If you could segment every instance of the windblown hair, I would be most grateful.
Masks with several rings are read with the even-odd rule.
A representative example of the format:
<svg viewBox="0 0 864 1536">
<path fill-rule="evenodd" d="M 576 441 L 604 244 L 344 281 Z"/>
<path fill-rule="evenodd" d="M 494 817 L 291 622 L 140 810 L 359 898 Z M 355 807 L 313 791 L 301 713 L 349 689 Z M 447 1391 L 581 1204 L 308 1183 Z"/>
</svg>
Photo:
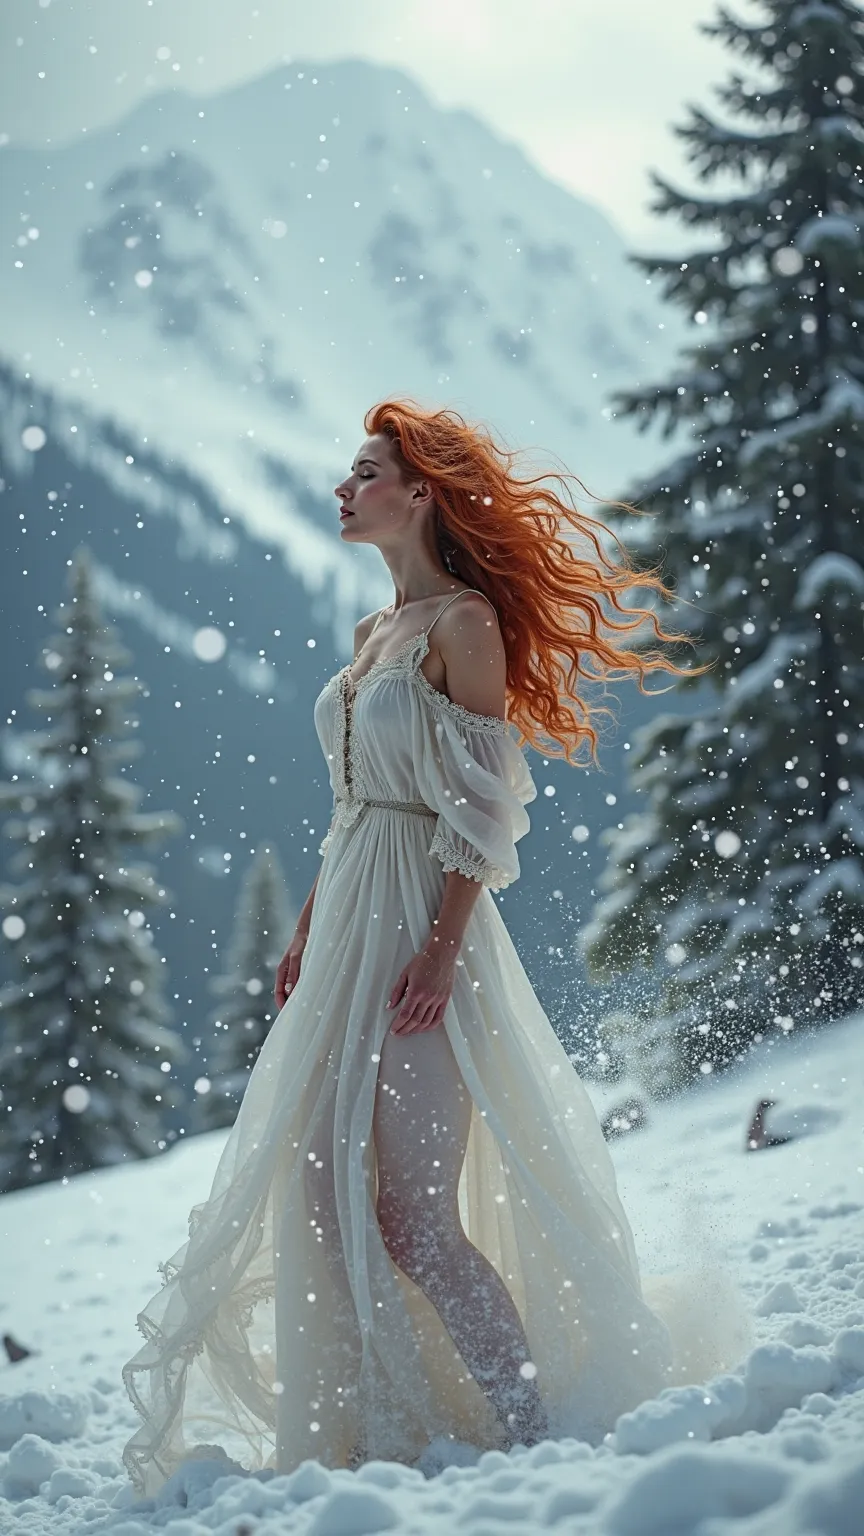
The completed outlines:
<svg viewBox="0 0 864 1536">
<path fill-rule="evenodd" d="M 520 740 L 549 757 L 561 757 L 580 767 L 576 754 L 584 739 L 589 740 L 591 761 L 597 763 L 595 718 L 612 713 L 582 697 L 577 689 L 580 674 L 594 684 L 610 676 L 637 677 L 642 694 L 645 674 L 657 670 L 695 677 L 711 667 L 678 668 L 661 650 L 620 647 L 614 637 L 650 621 L 657 637 L 667 643 L 694 643 L 688 635 L 664 631 L 651 609 L 622 607 L 618 596 L 638 587 L 652 589 L 669 601 L 675 594 L 661 580 L 658 567 L 640 569 L 611 528 L 577 510 L 571 486 L 597 501 L 575 476 L 563 471 L 525 477 L 517 473 L 519 454 L 498 444 L 485 426 L 467 422 L 454 410 L 425 411 L 413 401 L 393 399 L 372 406 L 365 418 L 366 433 L 386 435 L 404 479 L 426 477 L 434 487 L 439 552 L 448 569 L 459 579 L 483 592 L 496 609 L 507 659 L 507 717 L 520 731 Z M 609 534 L 623 554 L 618 564 L 605 553 L 598 536 L 601 530 Z M 595 549 L 596 561 L 579 553 L 568 527 Z M 626 502 L 603 503 L 630 514 L 649 515 Z M 604 604 L 628 616 L 620 622 L 604 609 Z"/>
</svg>

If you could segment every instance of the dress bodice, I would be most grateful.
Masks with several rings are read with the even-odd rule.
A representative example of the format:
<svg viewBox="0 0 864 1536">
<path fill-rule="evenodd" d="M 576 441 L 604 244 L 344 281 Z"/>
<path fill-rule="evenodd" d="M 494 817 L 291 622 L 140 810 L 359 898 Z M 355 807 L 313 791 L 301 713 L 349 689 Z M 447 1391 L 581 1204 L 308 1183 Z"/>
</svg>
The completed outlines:
<svg viewBox="0 0 864 1536">
<path fill-rule="evenodd" d="M 431 686 L 420 667 L 429 650 L 428 632 L 421 632 L 407 640 L 393 655 L 379 659 L 357 681 L 352 680 L 350 663 L 333 676 L 320 693 L 314 707 L 315 728 L 328 763 L 333 794 L 351 806 L 353 820 L 369 797 L 413 798 L 418 787 L 414 780 L 410 733 L 406 728 L 410 714 L 406 692 L 414 694 L 417 703 L 446 714 L 455 725 L 496 736 L 509 735 L 508 721 L 472 712 Z"/>
<path fill-rule="evenodd" d="M 420 667 L 429 650 L 428 629 L 407 639 L 394 654 L 380 659 L 355 681 L 348 664 L 328 680 L 314 704 L 314 723 L 329 771 L 334 800 L 333 820 L 320 851 L 327 852 L 337 828 L 353 826 L 369 801 L 423 802 L 439 816 L 430 851 L 464 872 L 500 888 L 519 876 L 514 843 L 530 826 L 524 804 L 536 797 L 536 787 L 507 720 L 472 712 L 432 686 Z"/>
</svg>

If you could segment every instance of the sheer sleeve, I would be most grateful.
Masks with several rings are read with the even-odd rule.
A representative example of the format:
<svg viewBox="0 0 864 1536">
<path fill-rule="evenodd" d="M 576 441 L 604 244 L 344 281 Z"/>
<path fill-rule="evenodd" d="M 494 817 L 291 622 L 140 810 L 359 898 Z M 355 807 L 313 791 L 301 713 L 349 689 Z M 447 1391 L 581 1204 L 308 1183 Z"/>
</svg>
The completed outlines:
<svg viewBox="0 0 864 1536">
<path fill-rule="evenodd" d="M 415 718 L 414 766 L 421 798 L 438 813 L 428 853 L 440 860 L 445 871 L 455 870 L 497 891 L 508 886 L 519 878 L 520 866 L 515 844 L 529 829 L 530 821 L 524 806 L 538 794 L 525 758 L 506 721 L 474 713 L 421 685 Z"/>
</svg>

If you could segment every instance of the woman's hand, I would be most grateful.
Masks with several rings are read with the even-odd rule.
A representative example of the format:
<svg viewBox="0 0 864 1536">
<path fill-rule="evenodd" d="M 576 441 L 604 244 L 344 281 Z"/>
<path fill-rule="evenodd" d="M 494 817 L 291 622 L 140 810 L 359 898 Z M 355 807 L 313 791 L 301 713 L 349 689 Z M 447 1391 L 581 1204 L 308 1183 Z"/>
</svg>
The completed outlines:
<svg viewBox="0 0 864 1536">
<path fill-rule="evenodd" d="M 456 960 L 455 946 L 447 951 L 436 946 L 433 952 L 425 948 L 416 954 L 399 975 L 393 988 L 386 1006 L 391 1009 L 401 1002 L 401 1007 L 391 1026 L 392 1034 L 407 1035 L 434 1028 L 441 1023 L 454 984 Z"/>
<path fill-rule="evenodd" d="M 299 925 L 278 966 L 274 995 L 276 1006 L 280 1012 L 299 977 L 301 961 L 308 937 L 308 930 Z"/>
</svg>

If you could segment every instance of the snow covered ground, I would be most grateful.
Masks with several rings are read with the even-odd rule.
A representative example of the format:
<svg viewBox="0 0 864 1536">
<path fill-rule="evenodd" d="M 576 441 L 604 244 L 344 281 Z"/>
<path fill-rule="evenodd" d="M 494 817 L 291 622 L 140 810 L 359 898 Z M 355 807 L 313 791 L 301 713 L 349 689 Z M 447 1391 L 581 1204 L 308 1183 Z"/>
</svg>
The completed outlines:
<svg viewBox="0 0 864 1536">
<path fill-rule="evenodd" d="M 426 1536 L 456 1530 L 470 1536 L 551 1531 L 609 1536 L 860 1536 L 864 1528 L 864 1184 L 861 1015 L 815 1035 L 778 1039 L 742 1068 L 678 1102 L 651 1107 L 647 1126 L 612 1145 L 645 1274 L 712 1257 L 725 1260 L 753 1308 L 754 1347 L 735 1370 L 706 1384 L 673 1389 L 619 1420 L 615 1432 L 597 1449 L 569 1439 L 503 1455 L 429 1447 L 426 1472 L 374 1461 L 356 1473 L 328 1471 L 309 1461 L 285 1477 L 230 1475 L 216 1462 L 187 1463 L 154 1500 L 135 1504 L 119 1456 L 136 1420 L 120 1382 L 120 1365 L 138 1346 L 134 1315 L 160 1284 L 156 1266 L 183 1241 L 190 1204 L 206 1195 L 225 1132 L 199 1137 L 156 1160 L 0 1199 L 3 1277 L 0 1287 L 0 1328 L 35 1353 L 0 1372 L 0 1531 L 22 1536 L 106 1530 L 124 1536 L 167 1530 L 170 1536 L 252 1536 L 252 1532 L 339 1536 L 395 1531 Z M 786 1144 L 751 1155 L 744 1151 L 745 1127 L 761 1097 L 777 1100 L 768 1128 L 794 1137 Z M 622 1092 L 587 1086 L 603 1111 Z"/>
</svg>

